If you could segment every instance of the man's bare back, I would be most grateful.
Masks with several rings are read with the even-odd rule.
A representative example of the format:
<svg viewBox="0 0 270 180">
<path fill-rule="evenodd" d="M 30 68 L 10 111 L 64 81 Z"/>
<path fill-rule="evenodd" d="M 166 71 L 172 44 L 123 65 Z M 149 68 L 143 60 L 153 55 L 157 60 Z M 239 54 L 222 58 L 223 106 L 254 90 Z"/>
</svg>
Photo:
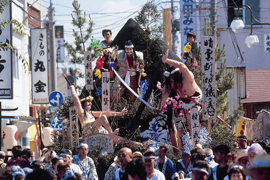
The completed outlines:
<svg viewBox="0 0 270 180">
<path fill-rule="evenodd" d="M 196 92 L 200 94 L 202 94 L 202 92 L 201 90 L 196 83 L 194 79 L 194 75 L 193 74 L 187 67 L 184 63 L 173 60 L 167 58 L 169 50 L 167 50 L 165 54 L 162 58 L 163 63 L 166 63 L 170 65 L 176 67 L 174 68 L 179 68 L 179 72 L 182 73 L 182 83 L 175 88 L 175 89 L 178 95 L 182 98 L 186 98 L 186 96 L 193 96 Z"/>
</svg>

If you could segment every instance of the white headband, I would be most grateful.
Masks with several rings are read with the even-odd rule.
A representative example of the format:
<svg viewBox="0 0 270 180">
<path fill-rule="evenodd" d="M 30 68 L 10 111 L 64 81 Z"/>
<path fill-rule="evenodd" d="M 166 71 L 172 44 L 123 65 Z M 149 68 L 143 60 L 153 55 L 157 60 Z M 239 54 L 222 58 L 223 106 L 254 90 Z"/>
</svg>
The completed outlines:
<svg viewBox="0 0 270 180">
<path fill-rule="evenodd" d="M 156 159 L 156 157 L 154 156 L 145 156 L 144 159 Z"/>
<path fill-rule="evenodd" d="M 134 45 L 125 45 L 125 48 L 134 48 Z"/>
<path fill-rule="evenodd" d="M 179 68 L 177 68 L 172 71 L 171 72 L 165 71 L 164 74 L 165 77 L 168 77 L 178 71 L 179 71 Z"/>
<path fill-rule="evenodd" d="M 59 157 L 60 156 L 64 156 L 71 157 L 71 155 L 64 153 L 60 153 Z"/>
<path fill-rule="evenodd" d="M 191 168 L 191 170 L 199 171 L 207 174 L 208 175 L 209 174 L 208 171 L 205 170 L 200 168 L 194 167 L 196 168 Z"/>
</svg>

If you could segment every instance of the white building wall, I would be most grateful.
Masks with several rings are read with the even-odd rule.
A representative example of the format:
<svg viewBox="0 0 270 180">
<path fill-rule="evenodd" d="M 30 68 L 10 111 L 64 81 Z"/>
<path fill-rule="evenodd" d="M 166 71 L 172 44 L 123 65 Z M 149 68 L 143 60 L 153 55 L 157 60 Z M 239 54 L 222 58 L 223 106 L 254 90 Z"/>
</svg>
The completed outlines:
<svg viewBox="0 0 270 180">
<path fill-rule="evenodd" d="M 19 79 L 13 78 L 13 99 L 1 99 L 3 109 L 19 107 L 16 111 L 5 112 L 1 115 L 16 116 L 29 116 L 29 106 L 31 102 L 31 71 L 29 71 L 30 67 L 29 58 L 29 42 L 30 30 L 28 27 L 27 19 L 29 15 L 25 11 L 27 11 L 27 3 L 32 4 L 36 9 L 40 10 L 41 16 L 41 19 L 44 15 L 43 14 L 42 0 L 34 1 L 36 0 L 13 0 L 16 4 L 22 7 L 24 11 L 20 8 L 13 3 L 12 4 L 12 19 L 15 19 L 24 25 L 25 29 L 22 34 L 13 31 L 13 37 L 12 39 L 13 47 L 17 49 L 19 54 L 20 54 L 27 60 L 28 64 L 27 71 L 23 66 L 22 60 L 19 60 L 18 67 L 18 71 Z M 30 142 L 24 142 L 29 140 L 29 130 L 18 133 L 18 144 L 24 148 L 29 147 Z M 5 123 L 10 123 L 10 119 L 6 119 L 1 122 L 2 128 L 7 125 Z M 33 122 L 28 121 L 25 123 L 31 125 Z M 6 151 L 5 147 L 1 147 L 2 150 Z"/>
<path fill-rule="evenodd" d="M 232 43 L 232 39 L 227 26 L 227 9 L 221 8 L 217 11 L 218 16 L 218 20 L 217 24 L 218 30 L 218 41 L 222 46 L 225 42 L 226 46 L 225 48 L 226 50 L 227 66 L 246 66 L 246 70 L 265 69 L 270 69 L 270 54 L 264 52 L 264 34 L 270 34 L 270 26 L 268 25 L 263 26 L 259 27 L 253 27 L 253 34 L 257 35 L 260 41 L 258 45 L 252 49 L 248 48 L 245 43 L 245 39 L 250 33 L 250 27 L 245 27 L 242 32 L 235 34 L 237 40 L 239 45 L 240 50 L 244 59 L 244 62 L 241 62 L 240 56 L 238 59 Z M 270 15 L 269 11 L 266 9 L 270 9 L 270 5 L 269 0 L 261 0 L 261 18 L 260 22 L 266 22 L 270 23 L 269 15 Z M 219 3 L 219 7 L 223 7 L 223 5 Z M 252 23 L 255 23 L 254 19 Z"/>
</svg>

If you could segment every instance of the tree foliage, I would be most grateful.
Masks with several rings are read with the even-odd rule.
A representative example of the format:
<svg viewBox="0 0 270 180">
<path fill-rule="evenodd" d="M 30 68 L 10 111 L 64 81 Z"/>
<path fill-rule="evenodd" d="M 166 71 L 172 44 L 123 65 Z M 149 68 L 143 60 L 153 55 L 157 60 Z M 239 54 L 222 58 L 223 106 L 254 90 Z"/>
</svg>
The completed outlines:
<svg viewBox="0 0 270 180">
<path fill-rule="evenodd" d="M 84 55 L 84 51 L 89 51 L 94 52 L 91 50 L 95 50 L 90 47 L 91 41 L 91 35 L 93 28 L 94 23 L 92 22 L 90 14 L 87 20 L 86 15 L 86 13 L 81 11 L 79 2 L 76 0 L 74 0 L 72 4 L 72 5 L 74 9 L 71 15 L 72 17 L 72 23 L 75 28 L 74 30 L 73 28 L 73 35 L 75 39 L 74 44 L 76 46 L 74 46 L 68 42 L 65 43 L 68 52 L 71 56 L 70 62 L 75 63 L 81 64 L 83 62 L 84 58 L 83 53 Z M 97 52 L 93 51 L 95 52 L 92 55 L 92 59 L 97 56 Z"/>
</svg>

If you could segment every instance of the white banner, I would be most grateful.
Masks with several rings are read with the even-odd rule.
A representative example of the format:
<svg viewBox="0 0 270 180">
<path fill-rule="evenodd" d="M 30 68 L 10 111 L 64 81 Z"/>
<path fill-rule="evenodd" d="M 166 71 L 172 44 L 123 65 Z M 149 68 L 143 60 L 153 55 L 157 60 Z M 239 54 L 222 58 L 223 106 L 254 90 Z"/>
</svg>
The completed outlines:
<svg viewBox="0 0 270 180">
<path fill-rule="evenodd" d="M 191 132 L 192 137 L 193 147 L 195 146 L 193 145 L 200 144 L 200 134 L 199 136 L 200 128 L 199 116 L 198 109 L 196 108 L 192 108 L 190 111 L 191 122 L 192 134 Z"/>
<path fill-rule="evenodd" d="M 110 72 L 102 72 L 102 111 L 110 111 Z"/>
<path fill-rule="evenodd" d="M 65 61 L 64 62 L 65 58 L 65 50 L 64 43 L 65 45 L 64 40 L 63 38 L 55 38 L 55 42 L 56 56 L 56 62 L 59 63 L 64 63 Z"/>
<path fill-rule="evenodd" d="M 32 57 L 32 103 L 35 104 L 48 103 L 48 94 L 49 90 L 48 77 L 48 61 L 47 56 L 48 58 L 47 51 L 47 33 L 46 29 L 31 29 L 31 37 Z"/>
<path fill-rule="evenodd" d="M 214 119 L 212 120 L 216 119 L 216 98 L 215 77 L 215 46 L 216 48 L 214 36 L 203 36 L 202 38 L 201 59 L 202 85 L 203 99 L 202 103 L 203 113 L 203 120 Z"/>
<path fill-rule="evenodd" d="M 70 125 L 70 129 L 69 131 L 71 136 L 70 141 L 71 139 L 71 148 L 74 149 L 72 148 L 77 148 L 79 145 L 79 131 L 78 122 L 77 111 L 76 107 L 72 106 L 74 107 L 70 107 L 69 110 Z"/>
<path fill-rule="evenodd" d="M 12 70 L 11 72 L 12 64 L 12 57 L 11 52 L 12 51 L 7 48 L 3 49 L 0 49 L 0 99 L 12 99 L 13 95 L 12 82 Z M 8 43 L 12 46 L 12 34 L 11 25 L 6 25 L 2 31 L 0 31 L 0 43 L 2 46 L 9 47 L 4 44 Z M 11 10 L 10 3 L 8 3 L 8 4 L 4 9 L 4 11 L 2 15 L 1 20 L 3 22 L 2 20 L 11 20 Z"/>
<path fill-rule="evenodd" d="M 92 90 L 94 89 L 93 82 L 93 76 L 92 67 L 91 52 L 87 51 L 84 52 L 84 57 L 85 73 L 85 82 L 86 90 Z"/>
<path fill-rule="evenodd" d="M 196 4 L 197 0 L 180 0 L 180 9 L 181 15 L 180 15 L 181 39 L 181 52 L 183 52 L 183 49 L 185 45 L 188 41 L 187 40 L 187 35 L 190 31 L 191 32 L 195 33 L 197 37 L 195 41 L 200 42 L 200 31 L 199 16 L 199 12 L 200 11 L 196 10 Z"/>
<path fill-rule="evenodd" d="M 270 53 L 270 34 L 264 34 L 264 47 L 265 53 Z"/>
</svg>

